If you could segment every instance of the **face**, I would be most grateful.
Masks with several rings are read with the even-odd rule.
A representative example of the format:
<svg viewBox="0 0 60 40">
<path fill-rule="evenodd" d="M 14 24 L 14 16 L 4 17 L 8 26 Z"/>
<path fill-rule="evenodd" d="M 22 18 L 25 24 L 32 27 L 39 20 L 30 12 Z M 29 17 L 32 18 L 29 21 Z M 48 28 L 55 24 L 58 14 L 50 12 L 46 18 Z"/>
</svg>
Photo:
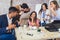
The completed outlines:
<svg viewBox="0 0 60 40">
<path fill-rule="evenodd" d="M 12 12 L 12 17 L 14 17 L 18 15 L 18 12 Z"/>
<path fill-rule="evenodd" d="M 52 2 L 50 3 L 50 7 L 55 9 L 56 5 Z"/>
<path fill-rule="evenodd" d="M 24 12 L 28 12 L 29 10 L 29 8 L 24 8 L 26 9 L 22 8 L 20 9 Z"/>
<path fill-rule="evenodd" d="M 45 12 L 46 9 L 45 4 L 44 6 L 43 4 L 42 8 Z"/>
<path fill-rule="evenodd" d="M 35 13 L 32 13 L 31 17 L 34 18 L 36 16 Z"/>
</svg>

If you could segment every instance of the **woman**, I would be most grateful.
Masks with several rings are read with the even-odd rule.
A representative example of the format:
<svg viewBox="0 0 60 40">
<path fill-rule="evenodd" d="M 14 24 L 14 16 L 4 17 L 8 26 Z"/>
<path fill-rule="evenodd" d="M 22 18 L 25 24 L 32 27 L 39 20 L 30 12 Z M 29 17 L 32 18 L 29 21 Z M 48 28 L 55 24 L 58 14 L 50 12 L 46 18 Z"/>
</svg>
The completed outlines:
<svg viewBox="0 0 60 40">
<path fill-rule="evenodd" d="M 50 12 L 51 19 L 54 20 L 53 22 L 48 25 L 48 27 L 45 27 L 50 30 L 51 29 L 52 30 L 52 31 L 57 30 L 60 28 L 60 9 L 58 4 L 57 1 L 51 1 L 50 4 L 49 8 Z M 50 28 L 52 28 L 54 29 L 52 29 Z M 59 38 L 59 40 L 60 40 L 60 39 Z"/>
<path fill-rule="evenodd" d="M 49 17 L 48 14 L 49 16 L 48 11 L 48 7 L 46 3 L 43 3 L 39 12 L 40 14 L 41 26 L 43 26 L 48 22 L 50 21 L 48 21 Z"/>
<path fill-rule="evenodd" d="M 55 20 L 60 20 L 60 9 L 58 4 L 57 1 L 51 1 L 50 4 L 49 11 L 50 9 L 52 19 Z"/>
<path fill-rule="evenodd" d="M 39 27 L 39 20 L 37 18 L 37 14 L 34 10 L 30 15 L 29 20 L 28 18 L 28 22 L 29 26 L 35 26 Z"/>
</svg>

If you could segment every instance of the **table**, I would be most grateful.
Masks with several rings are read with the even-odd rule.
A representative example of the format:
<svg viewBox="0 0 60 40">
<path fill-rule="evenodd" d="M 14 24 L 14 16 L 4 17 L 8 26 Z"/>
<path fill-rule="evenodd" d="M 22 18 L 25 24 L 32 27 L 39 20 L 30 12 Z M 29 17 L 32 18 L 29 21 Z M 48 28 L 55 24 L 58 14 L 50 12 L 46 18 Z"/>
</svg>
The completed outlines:
<svg viewBox="0 0 60 40">
<path fill-rule="evenodd" d="M 48 31 L 43 27 L 38 28 L 41 29 L 41 32 L 37 32 L 37 30 L 31 30 L 28 28 L 20 27 L 15 29 L 17 40 L 44 40 L 49 39 L 60 38 L 60 33 L 58 32 L 50 32 Z M 27 35 L 28 33 L 29 35 Z M 32 34 L 33 34 L 34 35 L 32 35 Z M 30 35 L 30 34 L 31 34 L 31 35 Z"/>
</svg>

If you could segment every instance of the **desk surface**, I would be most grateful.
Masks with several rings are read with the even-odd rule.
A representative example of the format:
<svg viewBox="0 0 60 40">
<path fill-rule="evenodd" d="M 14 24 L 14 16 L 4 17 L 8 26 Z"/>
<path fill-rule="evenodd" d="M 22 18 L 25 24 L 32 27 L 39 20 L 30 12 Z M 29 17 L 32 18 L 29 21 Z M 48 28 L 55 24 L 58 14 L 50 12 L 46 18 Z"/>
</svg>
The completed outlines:
<svg viewBox="0 0 60 40">
<path fill-rule="evenodd" d="M 16 28 L 16 30 L 15 28 L 17 40 L 23 40 L 21 39 L 26 40 L 24 39 L 28 40 L 26 39 L 30 40 L 34 40 L 45 39 L 49 39 L 60 38 L 60 33 L 58 32 L 50 32 L 48 31 L 43 27 L 38 28 L 41 29 L 41 32 L 37 32 L 37 30 L 31 30 L 28 28 L 18 27 L 20 28 Z M 27 35 L 27 32 L 29 34 L 33 34 L 33 36 Z"/>
</svg>

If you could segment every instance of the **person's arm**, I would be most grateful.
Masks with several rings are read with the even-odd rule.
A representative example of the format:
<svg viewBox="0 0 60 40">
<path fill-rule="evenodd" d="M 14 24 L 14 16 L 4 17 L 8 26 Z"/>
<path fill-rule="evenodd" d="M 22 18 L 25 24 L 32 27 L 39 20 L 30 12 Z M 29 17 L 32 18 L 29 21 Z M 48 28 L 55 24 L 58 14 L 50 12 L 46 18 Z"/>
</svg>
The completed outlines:
<svg viewBox="0 0 60 40">
<path fill-rule="evenodd" d="M 31 23 L 28 18 L 28 22 L 27 20 L 28 24 L 29 27 L 31 24 Z"/>
<path fill-rule="evenodd" d="M 51 10 L 53 15 L 56 16 L 57 16 L 57 14 L 52 8 Z"/>
<path fill-rule="evenodd" d="M 16 23 L 16 27 L 19 27 L 20 25 L 17 21 Z"/>
<path fill-rule="evenodd" d="M 7 28 L 3 28 L 5 27 L 1 28 L 0 29 L 0 34 L 7 33 L 8 29 L 7 31 Z"/>
<path fill-rule="evenodd" d="M 37 19 L 36 23 L 32 22 L 32 24 L 31 22 L 32 26 L 36 26 L 39 27 L 39 20 Z"/>
<path fill-rule="evenodd" d="M 15 24 L 17 28 L 18 27 L 20 26 L 19 22 L 19 18 L 18 17 L 14 17 L 12 21 L 12 24 Z"/>
<path fill-rule="evenodd" d="M 0 34 L 6 33 L 7 31 L 7 27 L 2 26 L 3 24 L 3 23 L 0 19 Z"/>
<path fill-rule="evenodd" d="M 2 26 L 2 28 L 0 28 L 0 34 L 10 33 L 8 31 L 12 29 L 16 29 L 15 28 L 16 25 L 12 24 L 6 27 Z M 1 25 L 1 24 L 0 23 L 0 25 Z"/>
<path fill-rule="evenodd" d="M 2 26 L 4 22 L 2 20 L 2 16 L 0 14 L 0 34 L 6 33 L 7 32 L 6 27 Z"/>
<path fill-rule="evenodd" d="M 39 27 L 40 23 L 39 25 L 39 20 L 37 18 L 37 22 L 36 26 Z"/>
<path fill-rule="evenodd" d="M 57 15 L 55 11 L 52 7 L 49 6 L 48 8 L 52 13 L 54 16 L 58 16 Z"/>
</svg>

